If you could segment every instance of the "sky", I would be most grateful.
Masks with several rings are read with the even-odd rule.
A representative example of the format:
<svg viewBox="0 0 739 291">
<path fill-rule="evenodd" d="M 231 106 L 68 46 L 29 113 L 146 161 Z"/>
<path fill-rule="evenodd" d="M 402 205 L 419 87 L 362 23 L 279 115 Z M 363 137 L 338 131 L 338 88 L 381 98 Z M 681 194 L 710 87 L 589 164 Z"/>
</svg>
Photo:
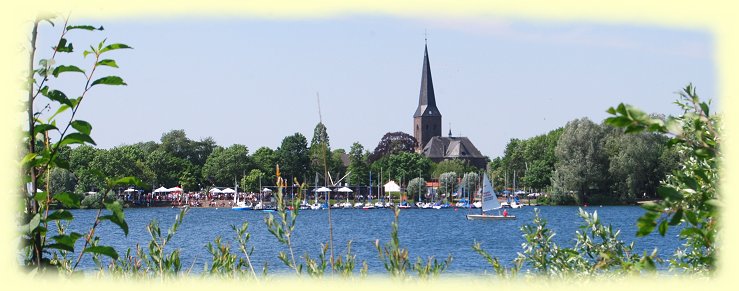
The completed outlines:
<svg viewBox="0 0 739 291">
<path fill-rule="evenodd" d="M 371 151 L 386 132 L 401 131 L 412 134 L 413 116 L 418 103 L 425 38 L 427 41 L 437 105 L 442 114 L 442 133 L 468 137 L 489 158 L 501 156 L 510 138 L 529 138 L 566 125 L 568 121 L 585 116 L 598 123 L 608 116 L 606 109 L 624 102 L 651 113 L 678 114 L 676 92 L 692 81 L 701 97 L 714 99 L 714 110 L 721 110 L 717 103 L 717 70 L 714 57 L 715 41 L 709 31 L 624 23 L 565 22 L 495 17 L 479 18 L 403 18 L 368 14 L 305 19 L 177 17 L 173 18 L 86 19 L 70 23 L 104 25 L 105 31 L 74 31 L 67 37 L 75 44 L 76 56 L 60 56 L 55 64 L 91 64 L 80 56 L 82 49 L 107 37 L 107 43 L 126 43 L 135 49 L 114 51 L 107 56 L 116 60 L 120 69 L 101 68 L 96 74 L 121 76 L 129 86 L 121 87 L 98 86 L 89 92 L 76 118 L 93 123 L 92 137 L 102 149 L 144 141 L 159 141 L 162 134 L 174 129 L 183 129 L 191 140 L 211 137 L 220 145 L 245 144 L 252 152 L 263 145 L 276 149 L 284 137 L 300 132 L 310 141 L 319 117 L 317 94 L 320 98 L 321 115 L 329 134 L 331 147 L 348 149 L 356 141 Z M 73 96 L 82 92 L 83 76 L 70 73 L 51 84 Z M 48 25 L 40 29 L 39 46 L 48 48 L 61 31 Z"/>
</svg>

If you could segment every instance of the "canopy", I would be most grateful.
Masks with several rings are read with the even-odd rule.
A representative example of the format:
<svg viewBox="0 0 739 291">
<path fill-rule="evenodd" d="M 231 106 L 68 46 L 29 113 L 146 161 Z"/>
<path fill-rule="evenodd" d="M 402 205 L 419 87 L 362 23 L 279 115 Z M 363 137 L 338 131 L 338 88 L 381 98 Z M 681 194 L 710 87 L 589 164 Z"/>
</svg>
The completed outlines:
<svg viewBox="0 0 739 291">
<path fill-rule="evenodd" d="M 262 192 L 271 193 L 272 191 L 272 190 L 268 188 L 264 188 L 263 190 L 262 188 Z"/>
<path fill-rule="evenodd" d="M 170 188 L 169 187 L 168 192 L 181 192 L 184 190 L 181 188 L 176 186 L 172 188 Z"/>
<path fill-rule="evenodd" d="M 322 188 L 315 189 L 315 192 L 328 192 L 332 191 L 330 189 L 325 187 L 320 187 Z"/>
<path fill-rule="evenodd" d="M 136 189 L 130 188 L 123 191 L 124 192 L 136 192 Z"/>
<path fill-rule="evenodd" d="M 221 190 L 221 193 L 235 193 L 236 191 L 230 188 L 226 188 L 226 189 Z"/>
<path fill-rule="evenodd" d="M 385 184 L 384 187 L 385 192 L 401 192 L 400 187 L 399 185 L 392 180 Z"/>
<path fill-rule="evenodd" d="M 164 187 L 160 187 L 156 189 L 152 192 L 158 193 L 156 192 L 170 192 L 170 190 Z"/>
<path fill-rule="evenodd" d="M 339 192 L 353 192 L 352 190 L 347 187 L 343 187 L 337 190 Z"/>
<path fill-rule="evenodd" d="M 222 193 L 222 191 L 217 188 L 213 188 L 208 191 L 211 193 Z"/>
</svg>

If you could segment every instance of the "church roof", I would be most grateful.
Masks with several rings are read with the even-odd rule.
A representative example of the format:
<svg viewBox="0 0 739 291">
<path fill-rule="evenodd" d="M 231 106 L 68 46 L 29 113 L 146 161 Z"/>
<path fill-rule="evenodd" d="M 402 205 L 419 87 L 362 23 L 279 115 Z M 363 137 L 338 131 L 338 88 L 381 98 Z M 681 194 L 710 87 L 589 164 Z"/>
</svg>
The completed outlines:
<svg viewBox="0 0 739 291">
<path fill-rule="evenodd" d="M 446 137 L 436 136 L 431 138 L 424 148 L 422 152 L 426 157 L 432 158 L 485 158 L 467 137 Z"/>
<path fill-rule="evenodd" d="M 436 105 L 430 66 L 428 55 L 428 51 L 427 46 L 425 46 L 424 53 L 424 58 L 422 72 L 422 76 L 420 92 L 419 97 L 419 104 L 415 113 L 413 117 L 426 116 L 439 116 L 441 115 Z"/>
</svg>

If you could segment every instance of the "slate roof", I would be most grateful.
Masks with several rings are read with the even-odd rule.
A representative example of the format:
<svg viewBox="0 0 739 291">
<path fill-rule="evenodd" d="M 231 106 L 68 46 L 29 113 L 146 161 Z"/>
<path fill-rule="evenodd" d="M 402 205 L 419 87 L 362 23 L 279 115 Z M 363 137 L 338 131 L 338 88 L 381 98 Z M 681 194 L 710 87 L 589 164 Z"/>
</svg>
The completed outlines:
<svg viewBox="0 0 739 291">
<path fill-rule="evenodd" d="M 424 54 L 424 58 L 422 71 L 422 75 L 421 86 L 419 96 L 419 104 L 415 113 L 413 117 L 426 116 L 441 116 L 441 115 L 436 105 L 432 79 L 427 47 L 425 45 Z"/>
<path fill-rule="evenodd" d="M 421 152 L 427 157 L 433 159 L 464 158 L 485 158 L 467 137 L 445 137 L 435 136 L 430 139 Z"/>
</svg>

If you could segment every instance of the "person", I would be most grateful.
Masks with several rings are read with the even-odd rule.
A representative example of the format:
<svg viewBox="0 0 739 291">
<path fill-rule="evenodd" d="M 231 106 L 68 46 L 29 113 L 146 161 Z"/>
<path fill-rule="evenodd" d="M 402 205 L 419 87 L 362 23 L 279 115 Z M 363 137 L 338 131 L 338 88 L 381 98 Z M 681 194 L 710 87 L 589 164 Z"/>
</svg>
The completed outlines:
<svg viewBox="0 0 739 291">
<path fill-rule="evenodd" d="M 504 217 L 507 217 L 508 214 L 507 209 L 504 209 L 503 214 Z"/>
</svg>

